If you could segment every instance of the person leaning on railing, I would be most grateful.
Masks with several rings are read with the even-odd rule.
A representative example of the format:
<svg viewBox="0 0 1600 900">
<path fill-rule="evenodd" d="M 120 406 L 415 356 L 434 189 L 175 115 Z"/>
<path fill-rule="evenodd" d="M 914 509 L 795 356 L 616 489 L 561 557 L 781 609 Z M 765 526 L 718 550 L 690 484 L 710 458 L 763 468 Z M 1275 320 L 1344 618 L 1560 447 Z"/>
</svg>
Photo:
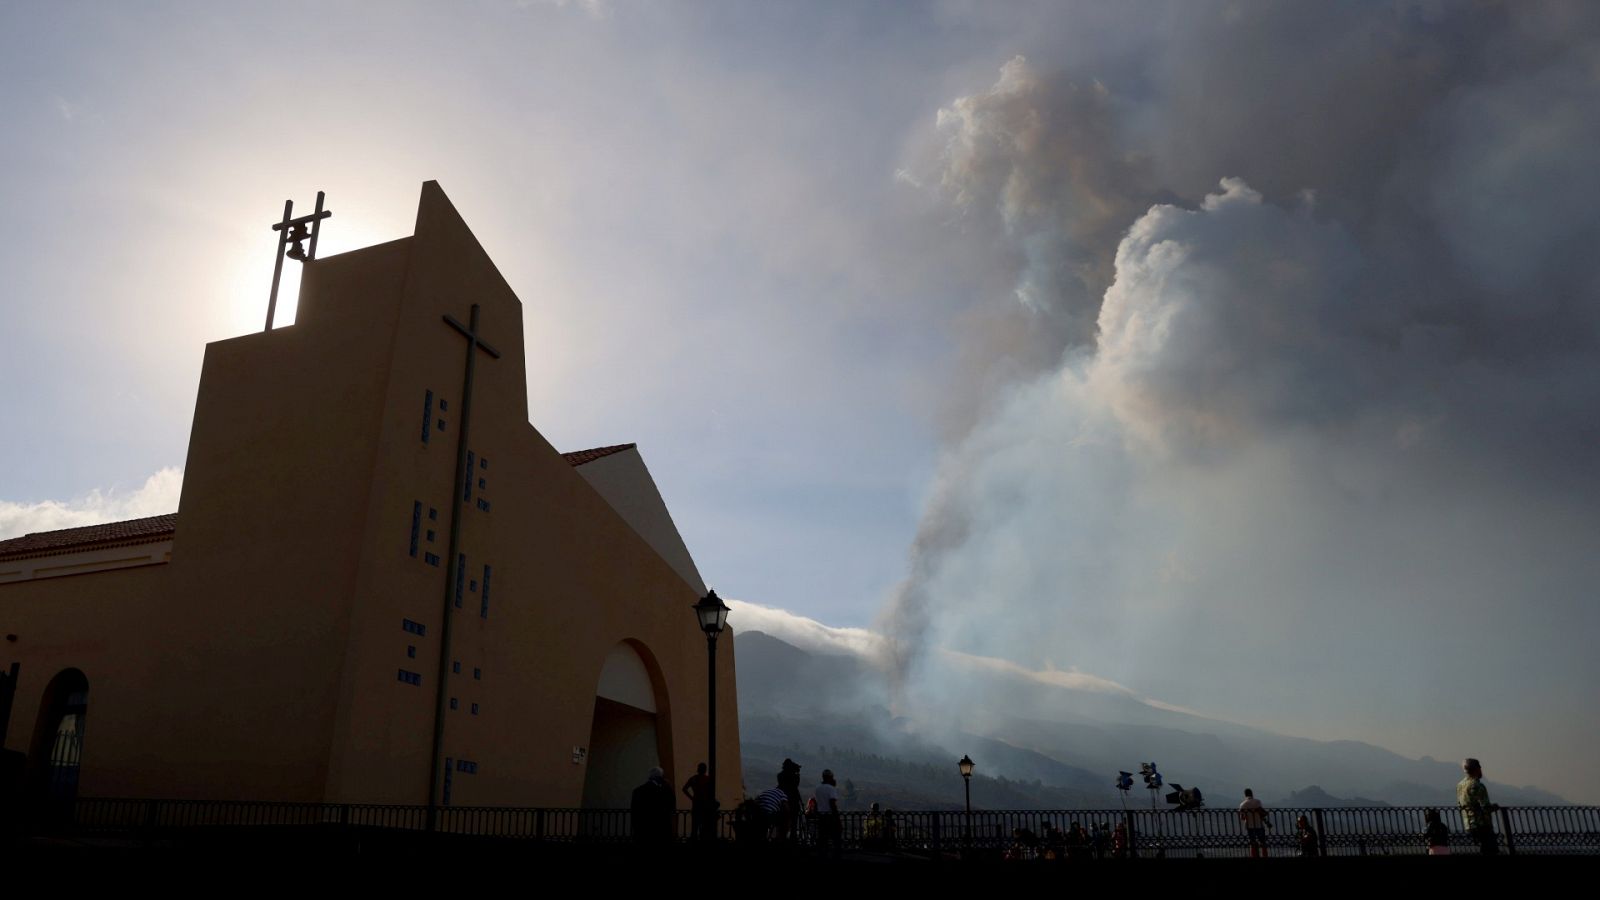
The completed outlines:
<svg viewBox="0 0 1600 900">
<path fill-rule="evenodd" d="M 868 850 L 879 850 L 883 848 L 884 842 L 884 819 L 879 802 L 872 802 L 862 827 L 861 844 L 862 848 Z"/>
<path fill-rule="evenodd" d="M 1319 855 L 1320 847 L 1318 836 L 1305 815 L 1299 815 L 1296 820 L 1297 839 L 1299 857 L 1314 857 Z"/>
<path fill-rule="evenodd" d="M 1449 855 L 1449 831 L 1443 822 L 1437 809 L 1428 809 L 1424 816 L 1425 825 L 1424 840 L 1427 846 L 1428 855 L 1438 856 L 1443 855 Z"/>
<path fill-rule="evenodd" d="M 1482 854 L 1491 855 L 1497 853 L 1498 847 L 1492 819 L 1493 814 L 1499 810 L 1499 806 L 1490 802 L 1487 790 L 1482 781 L 1483 775 L 1480 761 L 1474 758 L 1466 758 L 1461 765 L 1466 776 L 1457 784 L 1457 800 L 1462 811 L 1465 829 L 1479 845 Z"/>
</svg>

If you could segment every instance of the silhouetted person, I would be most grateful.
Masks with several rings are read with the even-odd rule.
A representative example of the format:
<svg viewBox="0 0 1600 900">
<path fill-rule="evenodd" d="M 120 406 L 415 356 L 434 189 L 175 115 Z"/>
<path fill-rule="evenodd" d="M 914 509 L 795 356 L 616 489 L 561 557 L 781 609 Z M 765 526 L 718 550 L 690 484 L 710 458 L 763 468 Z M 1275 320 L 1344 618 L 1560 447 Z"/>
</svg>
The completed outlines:
<svg viewBox="0 0 1600 900">
<path fill-rule="evenodd" d="M 737 843 L 746 845 L 766 843 L 768 826 L 766 816 L 756 797 L 747 797 L 735 810 L 733 826 Z"/>
<path fill-rule="evenodd" d="M 839 803 L 839 793 L 834 774 L 831 770 L 825 769 L 822 773 L 822 780 L 815 790 L 813 798 L 817 809 L 817 841 L 819 854 L 830 854 L 836 858 L 842 855 L 842 818 Z"/>
<path fill-rule="evenodd" d="M 1111 827 L 1109 822 L 1103 822 L 1093 827 L 1091 835 L 1091 841 L 1096 859 L 1103 859 L 1107 856 L 1111 839 Z"/>
<path fill-rule="evenodd" d="M 800 773 L 801 766 L 789 758 L 785 758 L 777 777 L 777 786 L 783 792 L 787 802 L 786 806 L 787 820 L 783 826 L 781 839 L 797 832 L 796 825 L 805 806 L 799 791 Z"/>
<path fill-rule="evenodd" d="M 671 842 L 675 834 L 676 803 L 664 776 L 663 770 L 658 767 L 651 769 L 645 783 L 634 789 L 631 798 L 630 808 L 632 821 L 632 833 L 635 841 L 642 844 L 663 845 Z"/>
<path fill-rule="evenodd" d="M 1047 819 L 1042 822 L 1040 840 L 1042 844 L 1043 855 L 1049 858 L 1060 858 L 1064 855 L 1065 845 L 1065 834 L 1051 821 Z"/>
<path fill-rule="evenodd" d="M 702 762 L 697 765 L 696 775 L 690 777 L 681 790 L 691 800 L 692 820 L 691 834 L 695 840 L 714 840 L 716 836 L 716 823 L 718 806 L 711 778 L 708 774 L 707 764 Z"/>
<path fill-rule="evenodd" d="M 1031 830 L 1025 827 L 1019 826 L 1013 829 L 1012 835 L 1014 852 L 1011 857 L 1015 859 L 1026 859 L 1039 852 L 1040 846 L 1040 838 Z M 1047 822 L 1046 829 L 1051 827 Z"/>
<path fill-rule="evenodd" d="M 1466 758 L 1462 765 L 1465 775 L 1457 786 L 1457 798 L 1467 832 L 1479 846 L 1482 854 L 1487 855 L 1497 854 L 1498 849 L 1492 816 L 1500 807 L 1490 802 L 1487 790 L 1482 781 L 1483 775 L 1480 762 L 1474 758 Z"/>
<path fill-rule="evenodd" d="M 1299 856 L 1304 857 L 1314 857 L 1319 855 L 1320 847 L 1318 836 L 1305 815 L 1299 815 L 1296 820 L 1296 833 Z"/>
<path fill-rule="evenodd" d="M 761 793 L 755 800 L 762 816 L 762 829 L 763 839 L 769 837 L 780 842 L 787 839 L 793 822 L 787 794 L 782 787 L 772 787 Z"/>
<path fill-rule="evenodd" d="M 1250 856 L 1252 858 L 1267 858 L 1266 831 L 1266 811 L 1260 800 L 1254 797 L 1253 791 L 1247 787 L 1244 791 L 1244 800 L 1238 808 L 1238 814 L 1246 829 Z"/>
<path fill-rule="evenodd" d="M 1428 809 L 1424 815 L 1425 823 L 1424 840 L 1427 847 L 1428 855 L 1449 855 L 1449 831 L 1436 809 Z"/>
<path fill-rule="evenodd" d="M 1129 851 L 1129 838 L 1126 823 L 1118 823 L 1114 829 L 1112 837 L 1112 853 L 1114 858 L 1127 858 Z"/>
<path fill-rule="evenodd" d="M 1086 858 L 1089 851 L 1089 841 L 1087 833 L 1078 821 L 1074 821 L 1069 824 L 1065 838 L 1065 847 L 1067 858 L 1071 860 L 1080 860 Z"/>
<path fill-rule="evenodd" d="M 863 823 L 861 845 L 863 849 L 877 851 L 885 848 L 885 822 L 879 803 L 873 801 L 870 805 L 866 818 Z"/>
<path fill-rule="evenodd" d="M 24 780 L 26 765 L 26 755 L 21 752 L 0 747 L 0 848 L 4 848 L 13 839 L 20 839 L 23 832 Z"/>
</svg>

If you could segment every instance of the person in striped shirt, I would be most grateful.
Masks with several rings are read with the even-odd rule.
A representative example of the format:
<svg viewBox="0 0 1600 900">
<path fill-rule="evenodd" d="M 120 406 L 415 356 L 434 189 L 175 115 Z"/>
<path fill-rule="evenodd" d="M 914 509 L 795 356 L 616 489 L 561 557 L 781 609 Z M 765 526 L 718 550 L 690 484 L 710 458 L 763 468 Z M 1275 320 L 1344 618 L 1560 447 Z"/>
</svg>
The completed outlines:
<svg viewBox="0 0 1600 900">
<path fill-rule="evenodd" d="M 764 817 L 765 828 L 775 840 L 782 841 L 787 839 L 792 818 L 787 794 L 782 787 L 773 787 L 761 793 L 756 799 Z"/>
</svg>

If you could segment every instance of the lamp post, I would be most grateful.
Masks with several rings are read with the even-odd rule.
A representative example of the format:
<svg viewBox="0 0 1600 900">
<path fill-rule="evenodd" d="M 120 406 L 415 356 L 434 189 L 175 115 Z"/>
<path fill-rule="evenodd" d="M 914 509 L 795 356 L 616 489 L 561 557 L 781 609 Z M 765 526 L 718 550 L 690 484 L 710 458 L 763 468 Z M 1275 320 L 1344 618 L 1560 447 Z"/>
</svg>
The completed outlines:
<svg viewBox="0 0 1600 900">
<path fill-rule="evenodd" d="M 970 788 L 971 779 L 975 763 L 965 753 L 957 765 L 964 780 L 966 803 L 966 819 L 964 833 L 964 842 L 970 844 L 971 836 L 971 811 Z"/>
<path fill-rule="evenodd" d="M 729 609 L 717 595 L 713 589 L 693 607 L 701 630 L 706 634 L 708 651 L 708 744 L 707 767 L 714 795 L 716 789 L 717 766 L 716 761 L 716 647 L 717 639 L 724 630 Z"/>
</svg>

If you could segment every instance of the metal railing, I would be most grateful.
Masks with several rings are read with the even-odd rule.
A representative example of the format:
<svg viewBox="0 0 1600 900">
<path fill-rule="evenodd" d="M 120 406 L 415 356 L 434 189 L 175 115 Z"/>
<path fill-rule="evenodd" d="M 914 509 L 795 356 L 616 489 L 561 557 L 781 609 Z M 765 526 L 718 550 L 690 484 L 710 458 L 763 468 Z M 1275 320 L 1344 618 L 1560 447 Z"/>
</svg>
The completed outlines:
<svg viewBox="0 0 1600 900">
<path fill-rule="evenodd" d="M 1001 810 L 892 812 L 881 816 L 855 811 L 840 814 L 843 848 L 934 856 L 959 853 L 1017 858 L 1097 858 L 1118 855 L 1113 829 L 1123 827 L 1125 855 L 1141 857 L 1236 857 L 1249 855 L 1249 841 L 1236 809 L 1191 810 Z M 34 808 L 23 823 L 25 832 L 91 838 L 174 839 L 241 829 L 340 829 L 397 834 L 427 831 L 427 806 L 229 801 L 80 798 Z M 1295 821 L 1303 814 L 1315 831 L 1317 856 L 1425 855 L 1424 807 L 1363 807 L 1359 808 L 1276 808 L 1268 810 L 1265 847 L 1269 855 L 1297 855 L 1301 850 Z M 633 841 L 632 814 L 626 809 L 440 807 L 434 831 L 449 835 L 553 842 L 620 843 Z M 1498 849 L 1507 854 L 1600 854 L 1600 806 L 1502 807 L 1495 818 Z M 763 844 L 778 839 L 775 824 L 742 810 L 722 810 L 714 826 L 718 839 Z M 1435 807 L 1449 828 L 1452 853 L 1478 853 L 1478 843 L 1464 829 L 1458 809 Z M 804 846 L 817 842 L 816 820 L 796 817 L 785 840 Z M 675 814 L 669 838 L 690 841 L 694 814 L 682 809 Z M 1070 835 L 1074 822 L 1090 833 L 1098 826 L 1102 836 L 1081 842 L 1045 836 L 1053 831 Z"/>
</svg>

